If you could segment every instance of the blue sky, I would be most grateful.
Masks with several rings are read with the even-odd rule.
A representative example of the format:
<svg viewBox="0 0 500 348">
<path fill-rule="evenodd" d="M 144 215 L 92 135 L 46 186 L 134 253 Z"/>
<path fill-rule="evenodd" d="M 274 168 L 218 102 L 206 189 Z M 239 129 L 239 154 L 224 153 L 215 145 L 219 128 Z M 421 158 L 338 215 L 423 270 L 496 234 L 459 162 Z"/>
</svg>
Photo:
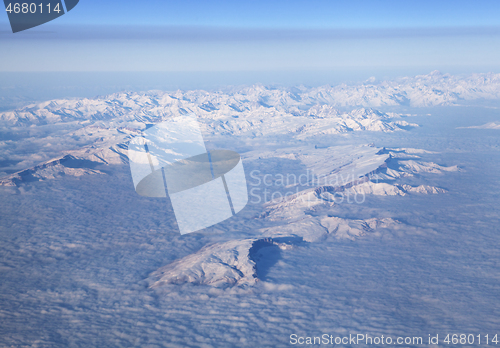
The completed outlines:
<svg viewBox="0 0 500 348">
<path fill-rule="evenodd" d="M 496 1 L 454 1 L 446 0 L 434 1 L 422 0 L 416 1 L 412 0 L 396 1 L 371 0 L 367 1 L 353 0 L 338 1 L 332 0 L 249 0 L 203 1 L 198 0 L 166 1 L 159 0 L 141 1 L 123 0 L 119 1 L 81 0 L 71 15 L 59 19 L 59 23 L 86 25 L 94 24 L 131 25 L 162 25 L 273 28 L 387 28 L 393 27 L 494 26 L 499 24 L 500 3 Z M 7 17 L 3 15 L 2 23 L 7 22 Z"/>
<path fill-rule="evenodd" d="M 498 72 L 500 67 L 500 1 L 325 1 L 321 0 L 253 1 L 132 1 L 128 0 L 114 1 L 82 0 L 71 12 L 47 24 L 16 34 L 11 34 L 6 13 L 0 16 L 0 71 L 100 71 L 104 72 L 119 71 L 137 72 L 148 71 L 178 72 L 297 71 L 339 71 L 347 69 L 364 69 L 367 73 L 391 70 L 425 73 L 435 69 L 452 72 L 491 71 Z"/>
</svg>

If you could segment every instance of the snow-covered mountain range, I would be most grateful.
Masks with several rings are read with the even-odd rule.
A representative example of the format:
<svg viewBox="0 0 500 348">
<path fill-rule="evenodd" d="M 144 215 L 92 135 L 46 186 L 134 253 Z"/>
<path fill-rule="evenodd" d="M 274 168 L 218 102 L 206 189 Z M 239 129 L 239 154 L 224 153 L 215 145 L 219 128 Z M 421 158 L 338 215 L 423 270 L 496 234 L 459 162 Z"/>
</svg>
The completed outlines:
<svg viewBox="0 0 500 348">
<path fill-rule="evenodd" d="M 223 287 L 254 284 L 258 280 L 259 256 L 264 248 L 293 248 L 305 243 L 314 243 L 329 238 L 354 240 L 368 234 L 380 234 L 386 229 L 400 229 L 404 222 L 385 217 L 364 219 L 337 217 L 328 212 L 330 207 L 342 204 L 341 200 L 355 199 L 359 204 L 367 196 L 398 196 L 446 193 L 443 188 L 424 184 L 410 185 L 402 179 L 431 174 L 442 174 L 461 170 L 456 166 L 445 166 L 422 160 L 421 156 L 433 153 L 422 149 L 378 147 L 372 144 L 317 147 L 312 144 L 316 137 L 367 131 L 385 133 L 410 131 L 419 125 L 403 120 L 404 115 L 373 109 L 380 106 L 403 105 L 420 106 L 445 105 L 478 98 L 495 99 L 500 98 L 500 74 L 478 74 L 463 78 L 434 73 L 376 84 L 371 83 L 355 86 L 276 88 L 255 86 L 215 92 L 195 91 L 120 93 L 92 99 L 55 100 L 0 113 L 0 128 L 5 136 L 0 142 L 0 186 L 18 187 L 38 181 L 58 179 L 63 176 L 106 175 L 103 166 L 127 166 L 127 145 L 131 138 L 154 123 L 192 112 L 198 115 L 203 133 L 230 146 L 234 139 L 244 140 L 247 150 L 241 153 L 244 163 L 257 167 L 263 162 L 288 161 L 307 171 L 307 182 L 279 185 L 274 181 L 276 196 L 262 201 L 262 211 L 253 218 L 260 227 L 256 229 L 254 237 L 213 243 L 152 273 L 148 280 L 152 288 L 159 289 L 177 284 L 191 283 Z M 281 169 L 277 166 L 270 169 L 275 178 Z M 267 142 L 273 143 L 272 149 L 261 145 Z"/>
<path fill-rule="evenodd" d="M 457 129 L 462 129 L 466 128 L 473 129 L 500 129 L 500 122 L 490 122 L 483 125 L 476 126 L 462 127 L 457 127 Z"/>
<path fill-rule="evenodd" d="M 187 283 L 208 285 L 220 287 L 253 285 L 258 279 L 259 260 L 255 255 L 260 248 L 273 246 L 283 249 L 298 247 L 304 243 L 314 243 L 323 241 L 327 238 L 355 240 L 369 234 L 380 234 L 387 229 L 400 229 L 411 230 L 412 227 L 392 218 L 381 218 L 355 219 L 332 216 L 329 212 L 329 208 L 342 204 L 348 200 L 362 204 L 366 195 L 393 196 L 401 196 L 416 194 L 435 194 L 446 193 L 444 189 L 427 185 L 413 186 L 396 182 L 399 178 L 415 176 L 421 173 L 439 174 L 461 170 L 456 166 L 446 167 L 430 162 L 415 161 L 416 153 L 426 151 L 415 149 L 381 149 L 370 146 L 354 147 L 343 147 L 322 148 L 323 162 L 321 166 L 313 165 L 318 155 L 313 149 L 309 153 L 304 149 L 290 149 L 287 154 L 299 159 L 303 163 L 312 163 L 309 169 L 314 172 L 316 180 L 307 181 L 295 194 L 285 196 L 279 195 L 278 199 L 265 202 L 263 212 L 254 218 L 264 226 L 254 232 L 255 238 L 215 243 L 159 269 L 151 274 L 148 280 L 151 287 L 160 291 L 165 287 Z M 275 151 L 276 158 L 284 157 L 284 150 Z M 348 175 L 355 169 L 363 175 Z M 331 180 L 334 176 L 343 178 L 339 180 Z M 272 158 L 272 153 L 266 153 L 267 158 Z M 328 152 L 336 155 L 329 157 Z M 295 185 L 286 185 L 288 189 Z"/>
<path fill-rule="evenodd" d="M 310 88 L 302 86 L 290 88 L 269 87 L 257 85 L 212 92 L 200 90 L 167 92 L 155 91 L 144 93 L 121 93 L 90 99 L 53 100 L 0 113 L 0 125 L 16 125 L 51 124 L 76 121 L 121 120 L 143 122 L 155 122 L 161 118 L 181 115 L 191 110 L 203 118 L 209 118 L 218 123 L 212 125 L 213 128 L 225 129 L 223 120 L 244 116 L 247 122 L 259 115 L 273 118 L 285 115 L 318 118 L 337 118 L 366 119 L 366 111 L 359 111 L 349 114 L 335 108 L 359 108 L 389 106 L 393 105 L 426 106 L 447 105 L 475 99 L 500 99 L 500 74 L 475 74 L 465 77 L 455 76 L 435 71 L 429 74 L 376 83 L 368 82 L 358 85 L 349 85 L 325 86 Z M 240 120 L 240 127 L 244 127 L 245 122 Z"/>
<path fill-rule="evenodd" d="M 280 137 L 284 139 L 307 140 L 317 137 L 361 131 L 391 132 L 409 130 L 417 125 L 404 119 L 406 115 L 373 109 L 377 107 L 404 105 L 419 106 L 448 105 L 478 99 L 498 99 L 500 95 L 500 74 L 475 74 L 464 77 L 453 76 L 435 71 L 429 74 L 378 83 L 368 82 L 358 85 L 340 85 L 336 86 L 279 88 L 258 85 L 211 92 L 199 90 L 167 92 L 155 91 L 140 93 L 118 93 L 106 96 L 93 98 L 53 100 L 0 113 L 0 130 L 8 135 L 0 139 L 0 178 L 54 159 L 61 158 L 75 151 L 95 153 L 113 148 L 114 153 L 127 144 L 130 137 L 145 129 L 147 125 L 159 122 L 170 117 L 182 115 L 192 111 L 197 114 L 202 124 L 204 134 L 218 136 L 236 136 L 249 138 L 270 137 Z M 13 137 L 17 139 L 21 133 L 25 133 L 24 152 L 20 154 L 18 141 L 14 147 Z M 481 127 L 495 128 L 494 123 Z"/>
</svg>

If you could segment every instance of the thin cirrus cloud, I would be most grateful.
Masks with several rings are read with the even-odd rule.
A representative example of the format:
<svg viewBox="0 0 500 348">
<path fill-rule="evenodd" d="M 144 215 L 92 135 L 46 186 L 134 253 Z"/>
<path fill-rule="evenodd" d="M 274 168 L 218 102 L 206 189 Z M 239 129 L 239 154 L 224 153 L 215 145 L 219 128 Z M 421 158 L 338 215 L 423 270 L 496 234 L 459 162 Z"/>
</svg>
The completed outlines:
<svg viewBox="0 0 500 348">
<path fill-rule="evenodd" d="M 1 44 L 9 53 L 0 57 L 2 71 L 232 71 L 300 69 L 304 70 L 330 69 L 342 67 L 436 66 L 440 67 L 465 65 L 470 66 L 497 66 L 500 59 L 500 27 L 410 28 L 392 29 L 289 29 L 137 26 L 133 27 L 115 26 L 60 27 L 53 25 L 12 36 L 4 33 L 0 37 Z"/>
<path fill-rule="evenodd" d="M 14 41 L 19 42 L 34 40 L 121 40 L 156 40 L 166 42 L 203 42 L 207 41 L 228 42 L 275 41 L 328 40 L 371 39 L 383 39 L 404 38 L 408 39 L 419 38 L 476 37 L 500 37 L 500 26 L 452 27 L 424 27 L 394 28 L 353 28 L 349 29 L 343 28 L 316 29 L 306 28 L 247 28 L 237 27 L 231 28 L 219 27 L 140 25 L 133 26 L 115 25 L 93 25 L 84 27 L 54 25 L 46 28 L 44 27 L 19 33 L 14 36 L 5 32 L 0 32 L 0 39 L 4 42 Z"/>
</svg>

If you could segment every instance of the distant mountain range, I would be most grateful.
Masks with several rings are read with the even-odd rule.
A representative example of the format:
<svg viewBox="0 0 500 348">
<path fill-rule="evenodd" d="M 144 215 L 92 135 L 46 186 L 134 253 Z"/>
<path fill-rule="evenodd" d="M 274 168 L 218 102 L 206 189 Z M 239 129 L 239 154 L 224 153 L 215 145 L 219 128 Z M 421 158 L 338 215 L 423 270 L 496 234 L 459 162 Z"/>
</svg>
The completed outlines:
<svg viewBox="0 0 500 348">
<path fill-rule="evenodd" d="M 139 133 L 150 125 L 171 117 L 193 112 L 198 115 L 204 134 L 218 136 L 237 136 L 249 139 L 264 137 L 280 137 L 284 139 L 305 140 L 329 135 L 361 131 L 389 132 L 409 130 L 419 125 L 409 122 L 407 115 L 377 110 L 378 107 L 403 105 L 420 106 L 453 105 L 481 99 L 495 100 L 500 98 L 500 74 L 475 74 L 467 76 L 453 76 L 435 71 L 429 74 L 376 83 L 372 79 L 360 85 L 340 85 L 309 88 L 305 87 L 281 88 L 258 85 L 228 89 L 212 92 L 197 90 L 166 92 L 162 91 L 152 91 L 141 93 L 118 93 L 95 98 L 67 99 L 55 100 L 29 105 L 10 111 L 0 112 L 0 130 L 5 134 L 16 133 L 0 139 L 0 178 L 33 167 L 41 163 L 62 157 L 76 151 L 92 152 L 105 151 L 113 147 L 115 152 L 126 145 L 131 136 Z M 23 154 L 12 148 L 11 138 L 19 138 L 19 133 L 11 127 L 27 128 L 24 133 L 40 129 L 45 138 L 31 138 L 31 143 L 25 143 L 23 147 L 27 152 Z M 495 128 L 497 124 L 487 124 L 480 128 Z M 44 125 L 57 127 L 32 128 Z"/>
<path fill-rule="evenodd" d="M 369 108 L 385 106 L 405 105 L 418 107 L 425 106 L 448 105 L 478 99 L 500 99 L 500 74 L 475 74 L 464 77 L 454 76 L 435 71 L 429 74 L 376 83 L 368 82 L 358 85 L 348 85 L 342 84 L 337 86 L 278 88 L 256 85 L 215 92 L 208 92 L 201 90 L 167 92 L 151 91 L 144 93 L 120 93 L 89 99 L 54 100 L 34 105 L 29 105 L 15 110 L 0 113 L 0 125 L 36 125 L 78 121 L 88 121 L 92 122 L 115 119 L 142 122 L 156 122 L 162 118 L 181 115 L 191 110 L 203 118 L 209 118 L 215 121 L 236 117 L 254 118 L 256 113 L 270 117 L 286 116 L 324 118 L 333 118 L 346 114 L 335 108 Z M 224 123 L 219 121 L 219 127 L 224 128 Z"/>
</svg>

